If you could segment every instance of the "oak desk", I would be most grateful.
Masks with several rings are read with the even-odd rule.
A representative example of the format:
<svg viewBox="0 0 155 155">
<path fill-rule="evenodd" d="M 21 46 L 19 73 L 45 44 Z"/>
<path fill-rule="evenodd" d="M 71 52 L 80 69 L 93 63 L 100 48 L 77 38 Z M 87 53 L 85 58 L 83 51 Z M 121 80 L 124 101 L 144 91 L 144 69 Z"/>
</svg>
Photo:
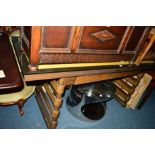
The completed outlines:
<svg viewBox="0 0 155 155">
<path fill-rule="evenodd" d="M 20 64 L 26 82 L 33 81 L 41 81 L 41 85 L 37 85 L 36 94 L 39 105 L 49 128 L 56 128 L 61 106 L 63 94 L 66 86 L 71 85 L 75 85 L 99 81 L 120 78 L 137 74 L 141 72 L 153 72 L 155 68 L 155 51 L 146 52 L 143 56 L 143 52 L 150 42 L 151 47 L 154 41 L 151 44 L 149 38 L 151 27 L 107 27 L 103 26 L 91 27 L 52 27 L 46 27 L 21 27 L 21 37 L 13 37 L 12 39 Z M 53 103 L 52 107 L 46 97 L 47 93 Z"/>
</svg>

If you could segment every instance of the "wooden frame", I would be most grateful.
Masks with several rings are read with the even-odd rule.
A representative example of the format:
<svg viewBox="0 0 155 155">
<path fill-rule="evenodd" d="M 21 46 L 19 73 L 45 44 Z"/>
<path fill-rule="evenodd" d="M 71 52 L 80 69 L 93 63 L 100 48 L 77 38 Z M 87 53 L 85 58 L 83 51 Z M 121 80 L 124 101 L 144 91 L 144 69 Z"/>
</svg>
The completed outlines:
<svg viewBox="0 0 155 155">
<path fill-rule="evenodd" d="M 71 85 L 75 85 L 87 83 L 95 82 L 117 78 L 128 76 L 135 75 L 138 73 L 136 72 L 123 72 L 125 73 L 117 74 L 119 73 L 111 74 L 102 74 L 86 76 L 81 76 L 66 78 L 61 78 L 57 80 L 52 80 L 48 83 L 45 83 L 39 86 L 37 86 L 35 95 L 39 106 L 46 123 L 48 127 L 53 129 L 57 127 L 57 124 L 60 113 L 60 109 L 62 104 L 62 96 L 65 90 L 65 87 Z M 51 104 L 50 102 L 52 102 L 52 106 Z M 49 97 L 49 98 L 47 97 L 48 95 Z M 49 99 L 50 97 L 50 101 Z"/>
</svg>

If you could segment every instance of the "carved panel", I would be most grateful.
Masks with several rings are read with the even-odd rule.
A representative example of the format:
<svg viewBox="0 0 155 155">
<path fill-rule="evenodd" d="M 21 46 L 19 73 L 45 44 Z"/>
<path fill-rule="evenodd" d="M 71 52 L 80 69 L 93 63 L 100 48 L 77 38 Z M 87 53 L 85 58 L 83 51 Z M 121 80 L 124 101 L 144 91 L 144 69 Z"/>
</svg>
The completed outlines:
<svg viewBox="0 0 155 155">
<path fill-rule="evenodd" d="M 124 61 L 128 61 L 132 59 L 134 55 L 130 54 L 119 55 L 111 54 L 95 54 L 97 55 L 91 54 L 78 53 L 70 54 L 55 54 L 57 53 L 53 54 L 51 53 L 47 54 L 41 53 L 40 56 L 40 62 L 41 64 L 48 63 L 46 64 L 51 63 L 53 64 L 62 63 L 66 64 L 64 63 L 88 63 L 103 62 L 107 62 Z"/>
<path fill-rule="evenodd" d="M 101 31 L 90 34 L 95 37 L 101 41 L 102 41 L 102 42 L 111 40 L 116 38 L 116 36 L 114 34 L 107 30 L 103 30 L 105 31 Z"/>
</svg>

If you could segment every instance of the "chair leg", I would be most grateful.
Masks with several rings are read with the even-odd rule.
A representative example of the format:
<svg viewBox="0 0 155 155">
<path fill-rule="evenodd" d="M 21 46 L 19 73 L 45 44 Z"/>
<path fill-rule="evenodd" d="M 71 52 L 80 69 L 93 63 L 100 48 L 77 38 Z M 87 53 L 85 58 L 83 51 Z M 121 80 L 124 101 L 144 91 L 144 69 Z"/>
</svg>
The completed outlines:
<svg viewBox="0 0 155 155">
<path fill-rule="evenodd" d="M 25 101 L 22 99 L 18 101 L 18 104 L 19 114 L 21 116 L 25 115 L 24 114 L 23 108 L 24 104 Z"/>
</svg>

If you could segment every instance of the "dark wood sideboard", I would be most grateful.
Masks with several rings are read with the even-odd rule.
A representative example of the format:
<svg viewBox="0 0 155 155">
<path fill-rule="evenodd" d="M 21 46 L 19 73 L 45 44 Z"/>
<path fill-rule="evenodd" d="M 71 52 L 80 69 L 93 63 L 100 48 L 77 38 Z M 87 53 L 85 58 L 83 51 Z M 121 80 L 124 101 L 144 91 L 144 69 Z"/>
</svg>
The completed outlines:
<svg viewBox="0 0 155 155">
<path fill-rule="evenodd" d="M 45 120 L 50 128 L 56 128 L 57 124 L 57 120 L 60 112 L 59 110 L 62 102 L 62 95 L 67 85 L 80 84 L 119 78 L 134 75 L 141 72 L 154 72 L 155 66 L 154 59 L 155 61 L 155 51 L 151 50 L 155 37 L 152 39 L 151 36 L 152 27 L 146 26 L 31 26 L 21 27 L 20 48 L 15 47 L 24 76 L 25 81 L 49 80 L 56 93 L 52 95 L 48 83 L 42 84 L 53 102 L 53 107 L 51 108 L 40 96 L 38 101 L 44 103 L 50 110 L 51 118 Z M 41 93 L 41 87 L 38 87 L 37 94 Z M 42 104 L 41 107 L 44 109 Z"/>
</svg>

